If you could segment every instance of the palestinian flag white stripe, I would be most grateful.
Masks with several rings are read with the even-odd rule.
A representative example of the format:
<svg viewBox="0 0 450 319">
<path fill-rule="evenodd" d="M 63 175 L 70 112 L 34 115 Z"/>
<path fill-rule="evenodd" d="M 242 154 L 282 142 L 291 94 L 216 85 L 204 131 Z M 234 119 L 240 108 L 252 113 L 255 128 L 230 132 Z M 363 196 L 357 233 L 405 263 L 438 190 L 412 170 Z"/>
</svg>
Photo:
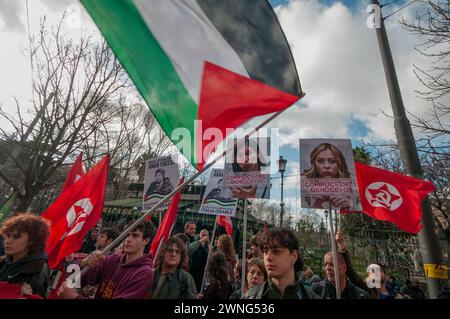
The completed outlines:
<svg viewBox="0 0 450 319">
<path fill-rule="evenodd" d="M 133 0 L 145 22 L 160 45 L 170 59 L 181 80 L 194 101 L 199 104 L 202 78 L 205 60 L 229 70 L 247 77 L 249 76 L 242 62 L 234 50 L 207 17 L 195 0 Z"/>
</svg>

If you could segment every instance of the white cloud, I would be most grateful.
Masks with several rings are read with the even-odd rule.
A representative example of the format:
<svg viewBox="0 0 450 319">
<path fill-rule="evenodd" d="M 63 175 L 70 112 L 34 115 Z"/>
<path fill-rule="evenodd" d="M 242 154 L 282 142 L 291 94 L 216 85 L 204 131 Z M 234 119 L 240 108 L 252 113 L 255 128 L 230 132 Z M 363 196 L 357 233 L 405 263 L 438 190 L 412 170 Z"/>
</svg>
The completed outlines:
<svg viewBox="0 0 450 319">
<path fill-rule="evenodd" d="M 0 0 L 0 6 L 7 5 L 7 14 L 0 14 L 0 42 L 2 46 L 0 53 L 0 105 L 9 112 L 15 112 L 15 104 L 14 97 L 17 97 L 22 109 L 28 109 L 32 98 L 31 85 L 31 77 L 30 60 L 28 50 L 29 47 L 28 32 L 27 28 L 28 24 L 25 5 L 20 5 L 18 1 L 4 0 Z M 28 2 L 29 6 L 29 22 L 31 35 L 37 35 L 41 21 L 45 17 L 47 26 L 56 26 L 60 20 L 64 12 L 68 10 L 66 21 L 62 26 L 62 32 L 66 38 L 79 39 L 82 34 L 92 34 L 97 40 L 101 39 L 100 34 L 95 26 L 79 2 L 74 0 L 34 0 Z M 79 21 L 79 24 L 75 24 L 74 21 Z"/>
<path fill-rule="evenodd" d="M 299 138 L 327 137 L 334 138 L 353 138 L 350 123 L 351 116 L 367 125 L 369 132 L 364 138 L 374 141 L 395 139 L 393 120 L 385 116 L 380 110 L 392 115 L 385 78 L 375 31 L 366 26 L 367 14 L 363 5 L 353 15 L 349 8 L 338 2 L 329 7 L 314 0 L 291 0 L 288 5 L 276 7 L 276 12 L 291 47 L 303 89 L 306 95 L 301 102 L 283 113 L 271 126 L 283 128 L 280 140 L 281 144 L 290 144 L 297 149 Z M 420 115 L 426 111 L 426 102 L 416 97 L 415 90 L 420 89 L 420 84 L 413 72 L 413 65 L 430 65 L 431 61 L 416 52 L 413 46 L 419 42 L 418 38 L 403 30 L 399 24 L 398 15 L 386 21 L 386 25 L 405 107 L 415 114 Z M 401 15 L 412 17 L 412 7 L 401 11 Z"/>
<path fill-rule="evenodd" d="M 287 110 L 268 126 L 280 128 L 280 145 L 290 144 L 298 150 L 298 139 L 315 137 L 354 138 L 349 122 L 352 117 L 365 123 L 369 129 L 369 134 L 363 138 L 374 141 L 395 139 L 393 121 L 379 111 L 392 114 L 375 31 L 366 27 L 367 14 L 362 4 L 355 14 L 339 1 L 329 7 L 315 0 L 291 0 L 288 5 L 276 7 L 276 12 L 293 52 L 302 85 L 306 95 L 301 102 Z M 15 107 L 13 96 L 17 96 L 23 107 L 27 107 L 27 101 L 31 99 L 31 87 L 29 58 L 23 55 L 22 50 L 28 46 L 27 24 L 25 6 L 9 0 L 0 0 L 0 5 L 7 4 L 8 15 L 0 14 L 0 41 L 3 45 L 0 54 L 0 105 L 14 112 Z M 398 22 L 401 15 L 413 17 L 414 6 L 409 6 L 394 17 L 388 19 L 386 24 L 405 106 L 416 115 L 422 115 L 426 110 L 427 104 L 416 96 L 415 90 L 420 89 L 420 85 L 413 72 L 413 64 L 425 67 L 430 65 L 430 60 L 420 55 L 413 47 L 420 40 L 401 28 Z M 49 25 L 55 25 L 69 5 L 78 4 L 81 14 L 81 28 L 64 28 L 71 37 L 79 37 L 83 31 L 99 35 L 94 24 L 77 0 L 35 0 L 29 2 L 30 26 L 33 33 L 37 31 L 40 19 L 45 15 Z M 249 124 L 259 123 L 262 119 L 257 119 Z"/>
</svg>

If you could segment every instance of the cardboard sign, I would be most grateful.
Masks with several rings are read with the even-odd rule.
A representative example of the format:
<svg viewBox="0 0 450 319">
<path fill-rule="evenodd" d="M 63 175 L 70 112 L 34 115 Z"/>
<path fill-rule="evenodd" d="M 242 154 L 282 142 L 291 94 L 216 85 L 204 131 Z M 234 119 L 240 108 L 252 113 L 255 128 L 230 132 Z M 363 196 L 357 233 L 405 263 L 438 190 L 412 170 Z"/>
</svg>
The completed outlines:
<svg viewBox="0 0 450 319">
<path fill-rule="evenodd" d="M 231 193 L 229 188 L 224 186 L 223 175 L 223 169 L 213 169 L 209 178 L 202 204 L 200 208 L 199 213 L 204 214 L 214 215 L 218 215 L 235 216 L 237 204 L 238 199 L 231 197 Z"/>
<path fill-rule="evenodd" d="M 225 186 L 230 188 L 232 196 L 236 198 L 270 198 L 270 138 L 260 138 L 258 139 L 249 139 L 235 147 L 233 152 L 227 155 L 225 159 L 224 174 L 224 182 Z M 231 140 L 229 143 L 233 143 Z"/>
<path fill-rule="evenodd" d="M 173 161 L 171 155 L 166 157 L 154 158 L 146 161 L 145 164 L 144 190 L 143 197 L 143 211 L 149 210 L 152 207 L 168 194 L 173 191 L 178 184 L 179 180 L 179 171 L 177 163 Z M 164 206 L 158 210 L 167 210 L 169 203 L 168 201 Z"/>
<path fill-rule="evenodd" d="M 301 178 L 300 182 L 301 196 L 301 208 L 340 209 L 356 210 L 360 209 L 359 198 L 351 142 L 350 140 L 336 139 L 300 139 L 300 166 Z"/>
</svg>

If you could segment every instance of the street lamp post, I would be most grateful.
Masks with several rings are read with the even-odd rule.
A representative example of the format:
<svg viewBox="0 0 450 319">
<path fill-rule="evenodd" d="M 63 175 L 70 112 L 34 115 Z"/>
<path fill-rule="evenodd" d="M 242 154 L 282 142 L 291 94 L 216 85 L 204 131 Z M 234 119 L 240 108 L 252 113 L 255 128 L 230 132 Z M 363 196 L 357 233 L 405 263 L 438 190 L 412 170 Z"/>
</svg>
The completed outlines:
<svg viewBox="0 0 450 319">
<path fill-rule="evenodd" d="M 279 171 L 281 174 L 281 200 L 280 205 L 281 209 L 280 216 L 280 227 L 284 226 L 283 225 L 284 205 L 285 205 L 283 201 L 283 195 L 284 177 L 284 173 L 286 169 L 287 160 L 280 156 L 278 161 Z"/>
</svg>

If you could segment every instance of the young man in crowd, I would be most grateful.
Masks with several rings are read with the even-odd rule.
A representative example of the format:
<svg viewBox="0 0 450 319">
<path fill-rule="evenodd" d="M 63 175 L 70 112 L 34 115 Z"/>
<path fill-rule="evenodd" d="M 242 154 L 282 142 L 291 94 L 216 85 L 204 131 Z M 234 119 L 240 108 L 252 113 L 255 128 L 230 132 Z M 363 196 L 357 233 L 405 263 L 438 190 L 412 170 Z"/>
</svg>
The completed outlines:
<svg viewBox="0 0 450 319">
<path fill-rule="evenodd" d="M 261 239 L 260 235 L 254 235 L 250 240 L 251 258 L 263 258 L 263 254 L 261 248 Z"/>
<path fill-rule="evenodd" d="M 81 286 L 84 287 L 88 285 L 99 285 L 95 295 L 95 299 L 141 299 L 148 296 L 148 292 L 153 280 L 153 274 L 152 261 L 149 255 L 144 253 L 144 248 L 152 239 L 155 233 L 155 229 L 152 223 L 145 221 L 136 226 L 125 239 L 123 250 L 123 255 L 118 255 L 104 256 L 98 250 L 92 253 L 80 262 L 81 269 L 87 266 L 91 268 L 81 277 Z M 60 299 L 65 299 L 86 298 L 78 294 L 75 288 L 69 288 L 65 282 L 61 287 L 58 295 Z"/>
<path fill-rule="evenodd" d="M 119 232 L 114 228 L 103 228 L 100 232 L 97 238 L 96 243 L 97 250 L 102 250 L 105 248 L 110 244 L 119 236 Z M 113 252 L 113 250 L 111 250 L 111 255 Z"/>
<path fill-rule="evenodd" d="M 96 243 L 98 235 L 98 227 L 96 226 L 90 230 L 86 236 L 86 237 L 83 242 L 82 248 L 78 252 L 88 254 L 96 250 Z"/>
<path fill-rule="evenodd" d="M 250 289 L 247 294 L 247 299 L 316 299 L 319 297 L 303 286 L 297 273 L 300 269 L 301 265 L 298 240 L 292 231 L 284 228 L 272 229 L 265 233 L 262 239 L 262 247 L 264 263 L 268 276 L 267 280 L 261 284 Z"/>
</svg>

